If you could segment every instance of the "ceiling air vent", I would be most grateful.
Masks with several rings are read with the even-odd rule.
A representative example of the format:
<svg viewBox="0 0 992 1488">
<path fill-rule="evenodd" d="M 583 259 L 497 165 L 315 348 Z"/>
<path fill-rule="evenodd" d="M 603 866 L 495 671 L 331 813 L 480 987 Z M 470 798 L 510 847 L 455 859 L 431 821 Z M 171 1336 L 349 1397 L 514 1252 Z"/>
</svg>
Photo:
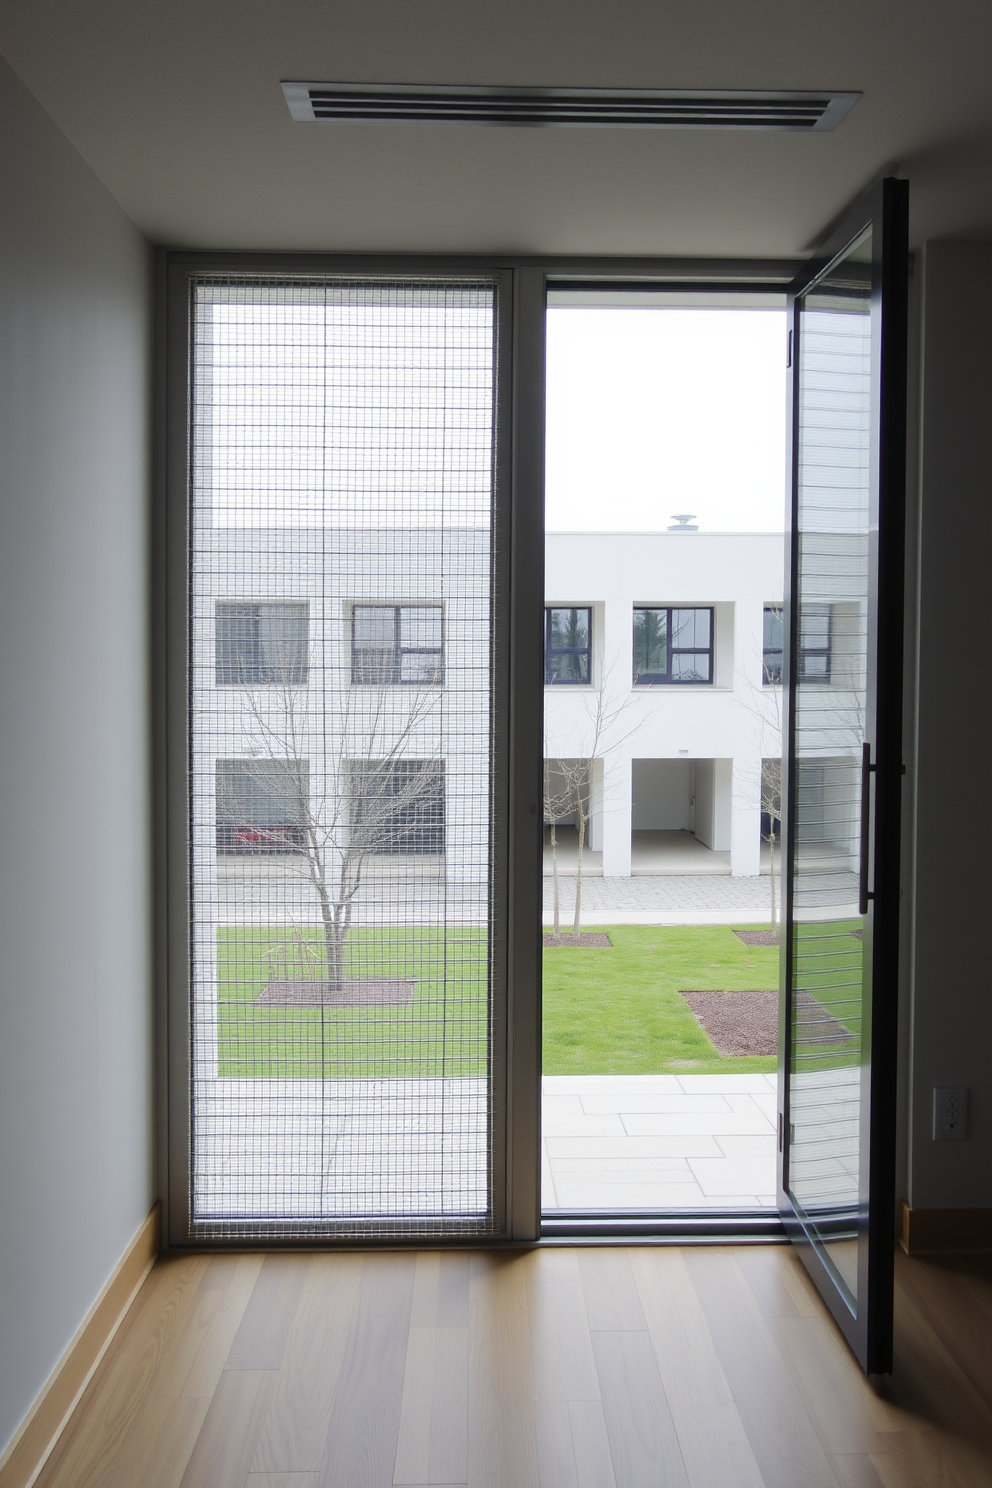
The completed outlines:
<svg viewBox="0 0 992 1488">
<path fill-rule="evenodd" d="M 753 92 L 463 87 L 446 85 L 285 82 L 281 83 L 292 116 L 297 122 L 462 124 L 545 127 L 761 129 L 817 131 L 832 130 L 861 95 L 855 92 Z"/>
</svg>

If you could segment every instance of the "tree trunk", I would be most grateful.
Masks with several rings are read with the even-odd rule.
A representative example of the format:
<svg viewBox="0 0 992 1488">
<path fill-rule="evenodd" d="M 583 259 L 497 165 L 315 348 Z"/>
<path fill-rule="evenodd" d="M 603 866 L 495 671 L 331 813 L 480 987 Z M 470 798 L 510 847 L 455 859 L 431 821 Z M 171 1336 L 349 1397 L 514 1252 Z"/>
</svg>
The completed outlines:
<svg viewBox="0 0 992 1488">
<path fill-rule="evenodd" d="M 556 824 L 553 820 L 550 825 L 552 856 L 553 900 L 553 933 L 558 936 L 560 928 L 560 909 L 556 830 Z"/>
<path fill-rule="evenodd" d="M 324 932 L 327 967 L 327 980 L 331 987 L 339 989 L 344 979 L 344 943 L 340 928 L 332 916 L 331 920 L 324 919 Z"/>
<path fill-rule="evenodd" d="M 573 934 L 577 939 L 580 935 L 581 909 L 582 867 L 586 822 L 587 818 L 580 805 L 577 815 L 578 825 L 578 847 L 573 928 Z"/>
</svg>

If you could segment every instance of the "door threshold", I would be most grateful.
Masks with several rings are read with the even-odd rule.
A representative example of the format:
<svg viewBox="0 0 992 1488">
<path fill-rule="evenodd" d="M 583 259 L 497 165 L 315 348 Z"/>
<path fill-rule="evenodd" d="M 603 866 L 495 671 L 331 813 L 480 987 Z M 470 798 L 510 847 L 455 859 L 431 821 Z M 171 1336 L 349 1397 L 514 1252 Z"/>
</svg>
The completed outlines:
<svg viewBox="0 0 992 1488">
<path fill-rule="evenodd" d="M 602 1243 L 701 1244 L 786 1243 L 788 1237 L 777 1209 L 715 1209 L 672 1211 L 633 1210 L 614 1212 L 600 1212 L 555 1210 L 542 1215 L 541 1242 L 570 1244 L 583 1241 Z"/>
</svg>

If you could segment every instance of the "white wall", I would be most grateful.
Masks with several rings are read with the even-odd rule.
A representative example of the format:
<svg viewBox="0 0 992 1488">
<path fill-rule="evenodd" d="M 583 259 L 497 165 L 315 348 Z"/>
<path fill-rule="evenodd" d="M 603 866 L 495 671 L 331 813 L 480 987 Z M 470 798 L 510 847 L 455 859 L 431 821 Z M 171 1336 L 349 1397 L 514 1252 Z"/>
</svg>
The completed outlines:
<svg viewBox="0 0 992 1488">
<path fill-rule="evenodd" d="M 666 760 L 634 759 L 632 763 L 632 830 L 690 830 L 692 826 L 691 800 L 693 793 L 693 763 L 687 759 Z"/>
<path fill-rule="evenodd" d="M 144 1217 L 153 1200 L 150 957 L 146 574 L 149 254 L 145 242 L 13 73 L 0 61 L 0 619 L 0 1451 L 6 1444 Z"/>
<path fill-rule="evenodd" d="M 992 306 L 983 290 L 992 269 L 992 246 L 976 243 L 931 242 L 917 258 L 916 273 L 922 277 L 922 416 L 920 464 L 918 717 L 911 974 L 912 1010 L 908 1200 L 918 1208 L 992 1206 L 992 977 L 989 970 L 988 931 L 992 813 L 989 760 L 988 693 L 983 667 L 990 632 L 988 571 L 992 540 L 988 430 L 992 399 Z M 971 1091 L 970 1134 L 965 1142 L 932 1141 L 932 1089 L 952 1085 L 965 1085 Z"/>
</svg>

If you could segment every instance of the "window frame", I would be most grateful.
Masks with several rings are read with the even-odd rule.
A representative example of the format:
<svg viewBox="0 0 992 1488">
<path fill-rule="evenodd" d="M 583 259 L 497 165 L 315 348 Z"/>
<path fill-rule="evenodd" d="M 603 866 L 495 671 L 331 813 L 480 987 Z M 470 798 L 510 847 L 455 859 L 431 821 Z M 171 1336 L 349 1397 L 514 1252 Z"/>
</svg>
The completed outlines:
<svg viewBox="0 0 992 1488">
<path fill-rule="evenodd" d="M 637 674 L 632 668 L 632 686 L 712 686 L 714 682 L 715 666 L 715 605 L 679 604 L 666 605 L 635 604 L 632 609 L 631 631 L 636 655 L 636 638 L 634 633 L 637 613 L 662 613 L 666 615 L 666 674 L 654 673 Z M 708 648 L 694 647 L 675 647 L 671 644 L 673 612 L 706 612 L 709 616 L 709 644 Z M 672 661 L 676 655 L 707 655 L 709 663 L 709 678 L 685 678 L 672 676 Z"/>
<path fill-rule="evenodd" d="M 826 645 L 813 647 L 804 643 L 804 628 L 802 613 L 798 617 L 798 662 L 797 677 L 799 681 L 811 684 L 829 685 L 831 681 L 833 638 L 833 606 L 829 602 L 807 606 L 807 613 L 813 609 L 822 609 L 825 613 L 827 625 L 826 630 Z M 807 659 L 821 656 L 826 663 L 823 672 L 810 673 L 807 669 Z"/>
<path fill-rule="evenodd" d="M 357 851 L 373 857 L 412 856 L 445 856 L 447 840 L 447 800 L 445 759 L 396 756 L 378 760 L 351 760 L 347 767 L 347 789 L 349 820 L 349 842 Z M 415 799 L 399 805 L 402 820 L 392 821 L 382 818 L 373 829 L 385 834 L 394 834 L 393 842 L 365 845 L 358 839 L 363 823 L 361 812 L 356 815 L 355 806 L 368 800 L 368 792 L 356 792 L 355 785 L 377 776 L 384 782 L 392 778 L 402 785 L 403 778 L 412 781 L 419 774 L 424 780 L 424 793 L 420 800 Z M 399 843 L 394 838 L 415 838 L 420 835 L 433 837 L 436 845 L 416 846 L 406 841 Z M 416 816 L 417 805 L 427 807 L 427 815 Z M 391 795 L 398 797 L 402 790 L 395 790 Z"/>
<path fill-rule="evenodd" d="M 445 683 L 445 619 L 443 602 L 419 601 L 408 603 L 362 601 L 352 602 L 351 611 L 350 669 L 352 686 L 366 686 L 443 687 Z M 392 675 L 371 680 L 360 674 L 359 652 L 356 647 L 356 617 L 361 610 L 393 611 Z M 440 644 L 437 648 L 405 647 L 402 643 L 402 621 L 403 611 L 426 610 L 437 611 L 440 627 Z M 404 657 L 414 655 L 437 656 L 439 660 L 433 678 L 403 678 L 402 673 Z"/>
<path fill-rule="evenodd" d="M 785 617 L 783 604 L 771 604 L 763 605 L 762 620 L 762 686 L 781 686 L 783 682 L 785 647 Z M 769 649 L 765 643 L 764 626 L 765 616 L 770 613 L 777 613 L 782 627 L 782 647 Z M 769 676 L 767 660 L 769 655 L 779 656 L 778 675 L 774 677 Z"/>
<path fill-rule="evenodd" d="M 218 855 L 237 857 L 259 855 L 293 855 L 306 851 L 306 833 L 305 810 L 299 821 L 266 822 L 253 820 L 246 814 L 230 822 L 222 822 L 222 780 L 226 775 L 230 781 L 250 779 L 250 771 L 230 768 L 234 766 L 253 766 L 262 778 L 267 774 L 277 779 L 281 774 L 289 778 L 295 768 L 299 776 L 297 787 L 301 794 L 310 788 L 310 764 L 309 760 L 273 759 L 239 756 L 218 756 L 215 760 L 214 774 L 215 790 L 215 845 Z M 256 841 L 237 844 L 234 838 L 239 834 L 254 833 Z M 255 785 L 257 790 L 262 780 L 256 776 Z M 277 801 L 277 793 L 273 791 L 270 799 Z"/>
<path fill-rule="evenodd" d="M 166 249 L 162 251 L 158 290 L 163 332 L 158 345 L 162 458 L 153 514 L 158 593 L 154 614 L 154 645 L 160 663 L 155 697 L 156 747 L 162 766 L 156 807 L 161 826 L 156 857 L 161 1037 L 156 1046 L 159 1105 L 157 1156 L 165 1238 L 172 1249 L 242 1250 L 243 1240 L 193 1240 L 189 1229 L 190 1083 L 188 1028 L 191 928 L 188 910 L 189 670 L 192 661 L 189 606 L 190 344 L 190 283 L 198 274 L 279 274 L 290 282 L 313 275 L 496 276 L 500 286 L 500 354 L 496 379 L 497 503 L 503 553 L 494 574 L 495 631 L 492 645 L 497 716 L 494 790 L 507 808 L 493 823 L 495 853 L 502 866 L 495 902 L 494 989 L 503 989 L 492 1031 L 495 1088 L 500 1092 L 493 1177 L 505 1208 L 506 1240 L 528 1243 L 558 1228 L 559 1221 L 542 1218 L 540 1197 L 541 1007 L 540 950 L 541 857 L 534 849 L 534 823 L 543 799 L 544 655 L 534 641 L 544 610 L 545 323 L 549 292 L 622 292 L 639 302 L 645 292 L 672 293 L 779 301 L 802 260 L 553 255 L 498 253 L 379 254 Z M 609 1221 L 603 1234 L 645 1233 L 644 1222 Z M 659 1229 L 676 1234 L 695 1233 L 691 1221 L 662 1219 Z M 267 1249 L 295 1243 L 271 1234 Z"/>
<path fill-rule="evenodd" d="M 545 605 L 545 636 L 544 659 L 545 686 L 593 687 L 593 605 Z M 554 612 L 564 612 L 574 613 L 584 612 L 587 616 L 587 643 L 584 648 L 552 647 L 552 617 Z M 573 678 L 557 678 L 551 675 L 551 658 L 556 655 L 585 656 L 587 676 L 584 681 L 578 681 Z"/>
<path fill-rule="evenodd" d="M 308 600 L 234 600 L 217 598 L 215 602 L 214 617 L 214 646 L 215 686 L 244 688 L 267 687 L 306 687 L 309 683 L 310 604 Z M 222 649 L 226 642 L 230 650 L 237 650 L 222 638 L 220 619 L 221 611 L 254 610 L 256 623 L 263 617 L 258 613 L 264 608 L 302 611 L 303 627 L 302 655 L 299 662 L 285 669 L 297 675 L 286 677 L 251 678 L 245 676 L 236 680 L 220 677 L 221 670 L 231 665 L 222 658 Z M 254 666 L 261 671 L 265 664 L 257 661 Z"/>
</svg>

